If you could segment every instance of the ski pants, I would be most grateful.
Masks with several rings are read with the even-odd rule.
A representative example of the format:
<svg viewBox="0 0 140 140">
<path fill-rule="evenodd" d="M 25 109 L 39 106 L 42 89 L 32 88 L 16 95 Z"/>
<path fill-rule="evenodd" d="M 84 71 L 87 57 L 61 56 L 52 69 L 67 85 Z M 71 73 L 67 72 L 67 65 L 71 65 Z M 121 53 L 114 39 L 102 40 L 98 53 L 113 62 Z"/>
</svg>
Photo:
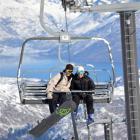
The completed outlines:
<svg viewBox="0 0 140 140">
<path fill-rule="evenodd" d="M 87 110 L 87 114 L 93 114 L 94 113 L 93 102 L 93 98 L 91 94 L 77 93 L 78 94 L 74 93 L 72 96 L 73 101 L 76 103 L 76 107 L 77 106 L 75 111 L 77 112 L 79 103 L 80 103 L 80 100 L 84 100 L 82 101 L 86 104 Z"/>
<path fill-rule="evenodd" d="M 50 113 L 53 113 L 56 109 L 56 108 L 62 104 L 67 100 L 66 95 L 66 93 L 54 93 L 53 95 L 53 99 L 51 99 L 49 103 L 49 107 Z"/>
</svg>

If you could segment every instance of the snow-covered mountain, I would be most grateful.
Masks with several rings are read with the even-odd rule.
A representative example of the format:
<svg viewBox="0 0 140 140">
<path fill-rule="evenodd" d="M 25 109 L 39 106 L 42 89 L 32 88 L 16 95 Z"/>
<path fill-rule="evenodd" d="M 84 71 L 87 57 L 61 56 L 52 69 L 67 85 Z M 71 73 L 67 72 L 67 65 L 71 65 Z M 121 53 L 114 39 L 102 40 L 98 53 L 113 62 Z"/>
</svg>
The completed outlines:
<svg viewBox="0 0 140 140">
<path fill-rule="evenodd" d="M 4 76 L 8 75 L 12 76 L 16 74 L 11 72 L 16 70 L 19 59 L 20 49 L 22 44 L 25 39 L 34 36 L 44 36 L 48 35 L 43 29 L 40 25 L 39 20 L 39 16 L 40 0 L 29 0 L 31 1 L 23 0 L 24 1 L 18 0 L 7 0 L 5 3 L 5 0 L 0 1 L 1 6 L 0 11 L 0 60 L 1 64 L 0 69 L 0 73 Z M 98 14 L 100 13 L 92 14 L 86 13 L 82 14 L 76 13 L 68 13 L 68 26 L 69 32 L 73 35 L 79 35 L 101 37 L 107 39 L 110 43 L 112 49 L 114 60 L 117 63 L 116 66 L 121 65 L 121 42 L 119 22 L 119 15 L 114 13 L 106 13 Z M 90 42 L 86 41 L 87 42 L 80 42 L 71 46 L 70 50 L 71 60 L 86 63 L 93 63 L 97 61 L 107 61 L 105 58 L 108 53 L 104 49 L 105 44 L 101 41 L 98 42 L 94 41 Z M 52 29 L 56 30 L 65 29 L 65 25 L 64 18 L 65 18 L 63 8 L 62 10 L 61 2 L 57 0 L 51 0 L 45 8 L 45 21 Z M 27 50 L 30 63 L 34 61 L 34 59 L 37 61 L 41 59 L 53 59 L 54 55 L 57 56 L 56 48 L 50 47 L 53 43 L 46 43 L 38 42 L 36 46 L 32 41 L 32 46 Z M 117 3 L 122 3 L 133 2 L 126 0 L 94 0 L 94 5 Z M 136 18 L 137 24 L 137 28 L 138 52 L 140 52 L 139 42 L 140 38 L 139 32 L 140 26 L 140 15 L 137 11 Z M 68 51 L 67 47 L 63 47 L 62 56 L 68 55 Z"/>
<path fill-rule="evenodd" d="M 16 80 L 17 79 L 7 78 L 0 78 L 0 107 L 1 105 L 0 112 L 0 139 L 2 139 L 2 135 L 7 136 L 11 133 L 15 133 L 14 130 L 14 128 L 16 132 L 16 129 L 23 129 L 27 127 L 28 123 L 33 122 L 35 121 L 33 120 L 37 120 L 41 119 L 49 114 L 48 110 L 48 106 L 44 105 L 44 106 L 36 106 L 21 105 L 18 98 L 19 96 L 17 91 Z M 9 139 L 11 138 L 7 138 L 7 140 Z M 14 138 L 12 139 L 14 140 Z"/>
<path fill-rule="evenodd" d="M 49 115 L 48 105 L 24 105 L 20 104 L 19 99 L 19 97 L 16 84 L 16 79 L 14 78 L 0 78 L 0 107 L 1 105 L 0 112 L 0 140 L 29 140 L 33 139 L 31 136 L 27 135 L 27 131 L 37 124 L 37 121 L 41 121 L 44 118 Z M 124 118 L 125 118 L 124 91 L 123 86 L 119 86 L 115 88 L 115 90 L 113 100 L 111 104 L 95 104 L 95 121 L 104 118 L 110 117 L 114 120 L 113 127 L 114 140 L 125 140 L 127 139 L 126 128 L 126 124 L 123 122 L 118 122 Z M 72 126 L 70 119 L 70 115 L 62 120 L 54 127 L 41 137 L 40 138 L 39 140 L 44 140 L 42 139 L 51 140 L 62 140 L 62 138 L 64 138 L 68 140 L 73 135 L 73 131 Z M 96 125 L 92 127 L 91 126 L 92 137 L 97 140 L 99 140 L 103 139 L 103 125 Z M 87 138 L 87 132 L 86 127 L 80 128 L 79 128 L 83 126 L 79 125 L 78 130 L 81 140 L 86 140 Z M 79 108 L 79 116 L 83 116 L 83 111 L 82 104 Z"/>
</svg>

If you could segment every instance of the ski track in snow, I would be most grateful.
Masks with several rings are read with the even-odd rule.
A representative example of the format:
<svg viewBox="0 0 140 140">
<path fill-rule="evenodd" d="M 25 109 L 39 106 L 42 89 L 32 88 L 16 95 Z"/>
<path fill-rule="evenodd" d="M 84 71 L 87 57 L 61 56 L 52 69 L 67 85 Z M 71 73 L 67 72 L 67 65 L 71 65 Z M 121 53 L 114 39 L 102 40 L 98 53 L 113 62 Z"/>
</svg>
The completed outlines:
<svg viewBox="0 0 140 140">
<path fill-rule="evenodd" d="M 28 130 L 32 128 L 35 124 L 36 125 L 38 120 L 40 121 L 44 118 L 49 115 L 48 105 L 24 105 L 20 104 L 19 99 L 19 97 L 16 84 L 16 79 L 14 78 L 7 78 L 1 77 L 0 80 L 0 107 L 1 105 L 0 112 L 0 140 L 34 140 L 31 136 L 27 135 Z M 118 122 L 124 118 L 125 118 L 124 97 L 124 93 L 123 86 L 120 86 L 115 88 L 115 95 L 114 95 L 112 103 L 108 104 L 95 104 L 95 121 L 100 119 L 103 118 L 112 117 L 115 122 L 113 125 L 113 128 L 114 140 L 127 140 L 126 127 L 125 123 L 116 123 Z M 62 138 L 69 140 L 73 134 L 72 124 L 70 119 L 70 115 L 69 115 L 63 119 L 59 122 L 47 132 L 39 138 L 36 140 L 62 140 Z M 104 129 L 103 125 L 99 124 L 90 127 L 92 137 L 96 140 L 103 140 L 104 138 Z M 84 123 L 78 123 L 77 121 L 78 126 L 78 130 L 79 136 L 81 140 L 86 140 L 87 138 L 87 131 Z M 78 115 L 80 120 L 82 120 L 84 116 L 83 110 L 83 106 L 81 104 L 79 107 L 79 111 Z"/>
</svg>

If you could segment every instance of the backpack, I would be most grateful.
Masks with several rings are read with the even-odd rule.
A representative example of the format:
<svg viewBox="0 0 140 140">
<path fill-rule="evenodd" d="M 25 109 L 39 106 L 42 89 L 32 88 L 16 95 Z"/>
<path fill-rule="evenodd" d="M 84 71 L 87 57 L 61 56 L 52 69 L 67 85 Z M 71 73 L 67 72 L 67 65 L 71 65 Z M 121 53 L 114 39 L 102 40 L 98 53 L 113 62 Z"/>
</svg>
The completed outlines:
<svg viewBox="0 0 140 140">
<path fill-rule="evenodd" d="M 56 88 L 57 86 L 62 80 L 64 75 L 63 76 L 63 72 L 60 72 L 60 78 L 55 86 Z"/>
<path fill-rule="evenodd" d="M 56 88 L 57 86 L 62 80 L 64 76 L 64 73 L 62 72 L 60 72 L 60 78 L 55 86 Z M 74 76 L 73 73 L 70 78 Z M 70 80 L 70 79 L 69 78 L 69 80 Z"/>
</svg>

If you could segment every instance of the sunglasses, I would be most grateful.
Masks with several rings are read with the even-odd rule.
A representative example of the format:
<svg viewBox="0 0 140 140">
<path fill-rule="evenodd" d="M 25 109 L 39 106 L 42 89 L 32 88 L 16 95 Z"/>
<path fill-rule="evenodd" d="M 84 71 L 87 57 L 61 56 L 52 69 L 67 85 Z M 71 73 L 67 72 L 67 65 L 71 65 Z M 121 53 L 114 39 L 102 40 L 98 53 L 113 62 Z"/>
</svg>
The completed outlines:
<svg viewBox="0 0 140 140">
<path fill-rule="evenodd" d="M 84 71 L 78 71 L 78 73 L 79 75 L 84 74 Z"/>
<path fill-rule="evenodd" d="M 71 73 L 74 71 L 72 70 L 68 70 L 70 69 L 66 70 L 66 72 Z"/>
</svg>

